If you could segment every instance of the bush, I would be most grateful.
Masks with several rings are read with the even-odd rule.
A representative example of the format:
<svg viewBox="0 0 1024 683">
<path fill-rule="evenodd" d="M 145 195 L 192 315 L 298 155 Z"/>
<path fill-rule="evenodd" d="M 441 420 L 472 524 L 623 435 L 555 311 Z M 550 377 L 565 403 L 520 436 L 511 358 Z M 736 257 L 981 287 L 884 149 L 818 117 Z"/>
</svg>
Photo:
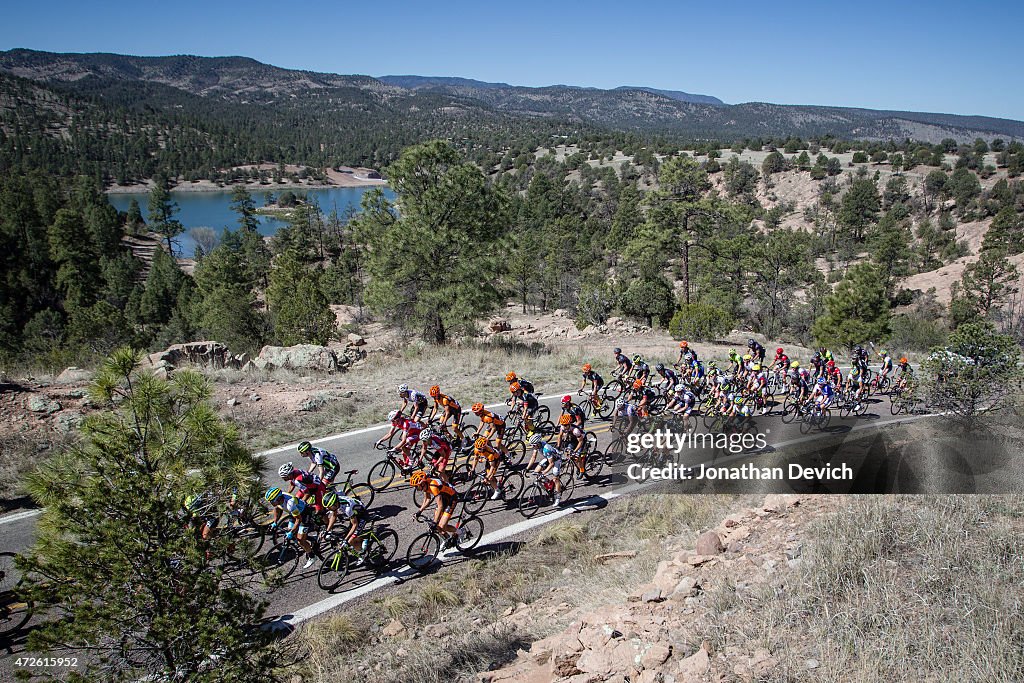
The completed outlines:
<svg viewBox="0 0 1024 683">
<path fill-rule="evenodd" d="M 674 339 L 686 339 L 700 341 L 712 340 L 723 336 L 731 330 L 734 322 L 731 316 L 725 311 L 719 308 L 708 304 L 697 303 L 686 305 L 676 312 L 669 323 L 669 331 Z"/>
<path fill-rule="evenodd" d="M 889 338 L 888 345 L 900 352 L 909 351 L 924 352 L 935 346 L 941 345 L 945 342 L 948 332 L 941 322 L 930 316 L 926 316 L 916 313 L 896 315 L 891 319 L 890 328 L 892 332 Z"/>
</svg>

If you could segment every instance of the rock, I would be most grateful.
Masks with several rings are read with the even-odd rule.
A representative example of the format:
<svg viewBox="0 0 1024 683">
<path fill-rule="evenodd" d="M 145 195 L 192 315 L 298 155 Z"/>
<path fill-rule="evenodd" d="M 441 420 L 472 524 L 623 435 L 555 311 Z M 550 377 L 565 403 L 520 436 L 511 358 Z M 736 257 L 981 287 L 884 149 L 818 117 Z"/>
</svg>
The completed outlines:
<svg viewBox="0 0 1024 683">
<path fill-rule="evenodd" d="M 237 406 L 240 402 L 235 398 L 233 397 L 229 399 L 226 402 L 228 406 L 233 407 Z"/>
<path fill-rule="evenodd" d="M 783 512 L 786 508 L 797 507 L 800 503 L 799 497 L 793 495 L 775 494 L 771 494 L 766 496 L 761 509 L 767 512 Z"/>
<path fill-rule="evenodd" d="M 312 412 L 320 409 L 327 405 L 327 404 L 332 397 L 329 393 L 320 392 L 309 397 L 300 403 L 296 408 L 301 412 Z"/>
<path fill-rule="evenodd" d="M 601 554 L 594 557 L 594 560 L 602 563 L 610 560 L 619 559 L 627 559 L 634 558 L 638 552 L 635 551 L 625 551 L 621 552 L 616 552 Z"/>
<path fill-rule="evenodd" d="M 660 602 L 664 600 L 661 589 L 656 588 L 644 592 L 641 596 L 641 601 L 645 603 L 651 603 Z"/>
<path fill-rule="evenodd" d="M 338 360 L 336 354 L 327 347 L 309 344 L 304 344 L 288 347 L 264 346 L 258 355 L 257 364 L 261 360 L 265 362 L 268 369 L 273 369 L 268 366 L 296 370 L 306 370 L 327 373 L 332 373 L 338 370 Z"/>
<path fill-rule="evenodd" d="M 30 411 L 38 413 L 44 413 L 47 415 L 51 415 L 62 410 L 62 405 L 58 402 L 45 397 L 36 396 L 30 399 L 28 403 L 28 407 Z"/>
<path fill-rule="evenodd" d="M 799 543 L 785 550 L 786 557 L 790 560 L 794 560 L 801 556 L 802 552 L 803 545 Z"/>
<path fill-rule="evenodd" d="M 251 372 L 259 369 L 254 361 L 250 360 L 239 368 L 241 370 L 247 372 Z"/>
<path fill-rule="evenodd" d="M 74 366 L 70 366 L 63 371 L 56 377 L 56 383 L 72 383 L 90 380 L 92 374 L 91 372 Z"/>
<path fill-rule="evenodd" d="M 74 389 L 76 390 L 69 391 L 67 395 L 71 398 L 80 399 L 86 397 L 88 392 L 83 389 Z"/>
<path fill-rule="evenodd" d="M 352 346 L 361 346 L 366 345 L 366 341 L 363 337 L 355 333 L 351 333 L 347 335 L 348 344 Z"/>
<path fill-rule="evenodd" d="M 502 332 L 509 331 L 513 328 L 511 324 L 506 318 L 494 318 L 489 323 L 489 328 L 491 332 Z"/>
<path fill-rule="evenodd" d="M 162 362 L 175 366 L 187 364 L 216 368 L 222 368 L 229 365 L 232 357 L 226 345 L 213 341 L 199 341 L 173 345 L 164 351 L 150 354 L 145 358 L 144 365 L 148 363 L 150 368 L 160 367 Z"/>
<path fill-rule="evenodd" d="M 668 659 L 672 652 L 671 647 L 659 644 L 654 644 L 641 656 L 640 664 L 646 669 L 652 669 L 660 666 Z"/>
<path fill-rule="evenodd" d="M 66 434 L 74 431 L 79 428 L 84 418 L 81 413 L 74 411 L 69 411 L 58 416 L 55 421 L 55 425 L 59 431 Z"/>
<path fill-rule="evenodd" d="M 577 663 L 580 658 L 579 653 L 561 653 L 553 656 L 550 662 L 550 680 L 554 680 L 558 678 L 566 678 L 580 674 L 582 671 L 578 668 Z"/>
<path fill-rule="evenodd" d="M 694 654 L 682 660 L 677 667 L 678 680 L 682 683 L 698 682 L 702 680 L 703 676 L 710 668 L 710 657 L 708 651 L 703 644 L 702 647 Z"/>
<path fill-rule="evenodd" d="M 253 394 L 249 397 L 251 402 L 257 402 L 261 400 L 261 396 L 257 394 Z"/>
<path fill-rule="evenodd" d="M 686 576 L 679 582 L 672 593 L 672 597 L 675 599 L 691 597 L 695 595 L 698 591 L 698 582 L 696 578 L 691 576 Z"/>
<path fill-rule="evenodd" d="M 808 659 L 805 663 L 806 668 L 812 670 L 817 669 L 820 665 L 819 660 L 813 659 Z"/>
<path fill-rule="evenodd" d="M 406 627 L 399 619 L 394 619 L 382 629 L 381 634 L 383 637 L 390 638 L 403 638 L 407 636 L 408 632 Z"/>
<path fill-rule="evenodd" d="M 445 624 L 439 623 L 429 625 L 424 628 L 424 634 L 431 637 L 437 638 L 443 636 L 447 631 L 448 628 Z"/>
<path fill-rule="evenodd" d="M 252 360 L 248 354 L 243 352 L 243 353 L 233 356 L 229 363 L 231 367 L 236 369 L 240 369 Z"/>
<path fill-rule="evenodd" d="M 715 555 L 722 553 L 724 550 L 720 537 L 713 531 L 707 531 L 697 538 L 695 550 L 697 554 L 702 556 Z"/>
</svg>

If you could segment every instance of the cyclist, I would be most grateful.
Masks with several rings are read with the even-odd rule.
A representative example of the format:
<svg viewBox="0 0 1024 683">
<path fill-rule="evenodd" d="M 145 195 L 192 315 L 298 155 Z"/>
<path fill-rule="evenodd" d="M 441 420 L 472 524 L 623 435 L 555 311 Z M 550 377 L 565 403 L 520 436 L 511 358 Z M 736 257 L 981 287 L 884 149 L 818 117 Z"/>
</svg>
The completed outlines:
<svg viewBox="0 0 1024 683">
<path fill-rule="evenodd" d="M 590 363 L 586 363 L 581 367 L 582 373 L 582 380 L 581 385 L 577 393 L 582 396 L 588 381 L 590 384 L 590 396 L 595 408 L 600 408 L 601 402 L 597 394 L 604 385 L 604 381 L 600 374 L 594 371 Z"/>
<path fill-rule="evenodd" d="M 625 419 L 628 423 L 625 429 L 619 432 L 628 434 L 633 432 L 639 421 L 639 415 L 636 407 L 629 402 L 626 397 L 622 396 L 616 402 L 616 409 L 613 418 L 612 427 L 614 428 L 618 423 L 620 419 Z"/>
<path fill-rule="evenodd" d="M 639 379 L 633 381 L 631 397 L 636 403 L 637 410 L 642 417 L 647 417 L 649 414 L 649 409 L 656 397 L 655 392 L 649 387 L 644 386 L 643 381 Z"/>
<path fill-rule="evenodd" d="M 564 454 L 567 448 L 572 448 L 573 454 L 576 458 L 581 472 L 585 469 L 585 466 L 583 454 L 586 443 L 586 437 L 582 429 L 576 425 L 572 423 L 569 415 L 563 414 L 559 420 L 560 427 L 556 443 L 556 448 Z"/>
<path fill-rule="evenodd" d="M 645 385 L 650 375 L 650 366 L 645 362 L 640 354 L 633 355 L 633 377 L 642 381 Z"/>
<path fill-rule="evenodd" d="M 330 534 L 340 518 L 350 523 L 345 535 L 345 541 L 350 547 L 355 548 L 355 540 L 362 532 L 368 519 L 368 513 L 362 502 L 356 498 L 338 495 L 335 491 L 330 491 L 324 497 L 324 507 L 327 511 L 327 524 L 325 530 L 325 536 Z M 360 548 L 364 552 L 368 549 L 369 540 L 364 538 Z M 363 564 L 363 556 L 359 555 L 355 567 Z"/>
<path fill-rule="evenodd" d="M 407 406 L 412 404 L 413 408 L 410 418 L 415 421 L 420 421 L 424 416 L 428 407 L 428 400 L 426 396 L 415 390 L 411 390 L 407 384 L 401 384 L 398 388 L 398 396 L 403 399 L 403 403 L 398 412 L 404 413 Z"/>
<path fill-rule="evenodd" d="M 758 363 L 763 363 L 766 353 L 765 347 L 752 338 L 747 340 L 747 346 L 751 355 L 756 359 Z"/>
<path fill-rule="evenodd" d="M 530 443 L 533 448 L 533 453 L 528 470 L 544 475 L 551 473 L 555 491 L 553 505 L 558 507 L 563 487 L 559 477 L 563 458 L 560 449 L 545 441 L 540 434 L 535 434 L 530 438 Z M 539 454 L 544 458 L 537 464 L 535 469 L 530 470 Z"/>
<path fill-rule="evenodd" d="M 420 434 L 423 427 L 421 423 L 410 418 L 405 418 L 399 410 L 392 410 L 388 415 L 388 421 L 391 425 L 390 431 L 374 445 L 379 446 L 390 440 L 393 435 L 400 431 L 402 432 L 402 437 L 395 448 L 403 455 L 404 461 L 401 467 L 404 475 L 412 468 L 411 457 L 411 448 L 418 443 Z"/>
<path fill-rule="evenodd" d="M 655 367 L 656 372 L 662 379 L 655 385 L 661 388 L 663 387 L 667 390 L 672 390 L 679 384 L 680 378 L 673 370 L 668 368 L 663 363 L 658 363 Z"/>
<path fill-rule="evenodd" d="M 326 491 L 326 487 L 320 477 L 309 472 L 295 468 L 291 462 L 281 465 L 278 471 L 280 477 L 289 483 L 287 494 L 291 494 L 297 491 L 297 496 L 315 507 L 318 513 L 322 508 L 322 497 Z"/>
<path fill-rule="evenodd" d="M 867 351 L 862 346 L 858 345 L 855 349 L 852 356 L 854 367 L 859 369 L 862 379 L 866 381 L 869 373 L 868 362 L 869 357 Z"/>
<path fill-rule="evenodd" d="M 783 347 L 776 348 L 775 356 L 768 370 L 784 370 L 788 368 L 791 362 L 789 357 L 785 353 Z"/>
<path fill-rule="evenodd" d="M 735 349 L 730 349 L 728 358 L 731 365 L 730 372 L 737 372 L 742 369 L 743 365 L 742 358 Z"/>
<path fill-rule="evenodd" d="M 450 483 L 447 466 L 452 454 L 452 445 L 442 433 L 428 426 L 422 430 L 419 437 L 420 451 L 420 462 L 428 460 L 433 466 L 440 477 L 446 484 Z"/>
<path fill-rule="evenodd" d="M 683 417 L 689 417 L 696 406 L 697 397 L 690 389 L 680 384 L 674 389 L 670 395 L 670 399 L 666 405 L 666 410 L 676 415 Z"/>
<path fill-rule="evenodd" d="M 318 468 L 321 479 L 326 486 L 330 486 L 333 482 L 340 470 L 340 464 L 336 455 L 326 450 L 314 446 L 308 441 L 301 441 L 297 449 L 300 454 L 309 459 L 312 465 L 310 472 L 316 475 Z"/>
<path fill-rule="evenodd" d="M 518 376 L 515 372 L 510 372 L 505 375 L 506 382 L 510 385 L 515 382 L 518 382 L 526 393 L 535 394 L 536 392 L 533 383 L 526 379 Z"/>
<path fill-rule="evenodd" d="M 698 357 L 695 348 L 690 347 L 687 340 L 683 340 L 679 342 L 679 355 L 674 365 L 677 367 L 685 367 Z"/>
<path fill-rule="evenodd" d="M 826 362 L 830 360 L 835 360 L 832 353 L 827 347 L 821 346 L 818 351 L 817 354 L 820 358 Z"/>
<path fill-rule="evenodd" d="M 483 481 L 491 488 L 493 492 L 490 500 L 498 499 L 501 495 L 501 491 L 498 485 L 496 476 L 498 468 L 501 462 L 502 452 L 491 446 L 488 439 L 483 436 L 479 436 L 474 443 L 474 462 L 473 469 L 475 470 L 480 461 L 484 460 L 486 464 Z"/>
<path fill-rule="evenodd" d="M 893 361 L 887 350 L 883 349 L 877 352 L 881 359 L 881 367 L 879 373 L 879 382 L 885 379 L 893 369 Z"/>
<path fill-rule="evenodd" d="M 442 412 L 441 419 L 439 425 L 443 430 L 450 419 L 457 442 L 461 444 L 463 438 L 462 427 L 462 411 L 460 403 L 452 397 L 442 393 L 438 385 L 432 385 L 429 390 L 429 395 L 435 401 L 426 422 L 432 422 L 439 408 Z"/>
<path fill-rule="evenodd" d="M 833 402 L 835 394 L 835 390 L 829 382 L 824 378 L 818 378 L 817 383 L 811 398 L 816 399 L 817 406 L 822 409 L 828 408 Z"/>
<path fill-rule="evenodd" d="M 212 500 L 206 491 L 197 495 L 192 493 L 184 498 L 183 505 L 186 519 L 191 528 L 199 528 L 201 540 L 209 541 L 213 536 L 219 521 L 216 512 L 216 502 Z"/>
<path fill-rule="evenodd" d="M 307 560 L 302 569 L 308 569 L 314 562 L 313 548 L 307 537 L 307 532 L 314 522 L 313 506 L 307 504 L 301 498 L 284 493 L 280 488 L 275 486 L 270 488 L 265 494 L 264 499 L 274 507 L 274 516 L 272 527 L 276 528 L 282 514 L 287 515 L 287 533 L 294 533 L 296 540 L 305 553 Z"/>
<path fill-rule="evenodd" d="M 517 381 L 508 387 L 513 398 L 512 411 L 515 412 L 519 408 L 521 412 L 521 421 L 526 432 L 532 432 L 534 424 L 533 418 L 536 410 L 539 408 L 539 400 L 531 393 L 527 393 Z"/>
<path fill-rule="evenodd" d="M 831 359 L 825 363 L 825 378 L 833 384 L 833 386 L 837 388 L 842 385 L 842 374 L 841 370 L 834 360 Z"/>
<path fill-rule="evenodd" d="M 864 387 L 864 382 L 859 367 L 852 367 L 847 378 L 846 387 L 848 392 L 852 392 L 852 398 L 856 405 L 855 410 L 859 410 L 861 399 Z"/>
<path fill-rule="evenodd" d="M 480 436 L 488 442 L 493 435 L 496 448 L 504 454 L 504 450 L 503 440 L 505 432 L 505 421 L 495 414 L 485 409 L 482 403 L 479 402 L 472 405 L 471 412 L 479 418 L 481 423 L 481 427 L 488 427 Z"/>
<path fill-rule="evenodd" d="M 767 375 L 763 370 L 761 365 L 755 363 L 752 368 L 752 372 L 748 383 L 747 390 L 753 399 L 755 404 L 760 402 L 761 406 L 762 415 L 766 415 L 769 409 L 767 398 Z"/>
<path fill-rule="evenodd" d="M 613 350 L 613 355 L 617 366 L 612 375 L 617 378 L 628 376 L 632 371 L 633 367 L 633 363 L 627 356 L 623 354 L 621 348 L 615 347 Z"/>
<path fill-rule="evenodd" d="M 814 380 L 825 375 L 825 370 L 826 362 L 822 357 L 820 352 L 815 352 L 810 362 L 813 369 Z"/>
<path fill-rule="evenodd" d="M 436 509 L 434 517 L 434 522 L 437 529 L 446 539 L 449 544 L 458 532 L 449 522 L 458 501 L 458 495 L 454 488 L 437 479 L 429 477 L 421 470 L 417 470 L 412 473 L 409 481 L 410 485 L 426 494 L 417 512 L 414 513 L 414 518 L 418 518 L 430 503 L 436 500 Z"/>
<path fill-rule="evenodd" d="M 573 423 L 581 429 L 585 429 L 586 416 L 584 410 L 579 405 L 572 403 L 572 397 L 569 395 L 562 396 L 561 405 L 562 414 L 570 416 Z"/>
</svg>

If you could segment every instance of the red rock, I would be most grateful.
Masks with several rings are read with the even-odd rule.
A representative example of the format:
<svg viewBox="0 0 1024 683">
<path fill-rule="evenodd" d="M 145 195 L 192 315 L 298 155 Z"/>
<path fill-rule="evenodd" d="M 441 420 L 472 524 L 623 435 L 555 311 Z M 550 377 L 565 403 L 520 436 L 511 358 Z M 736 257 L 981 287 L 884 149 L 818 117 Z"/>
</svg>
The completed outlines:
<svg viewBox="0 0 1024 683">
<path fill-rule="evenodd" d="M 707 556 L 711 556 L 719 554 L 723 552 L 724 548 L 718 534 L 713 531 L 707 531 L 697 539 L 695 551 L 698 555 Z"/>
</svg>

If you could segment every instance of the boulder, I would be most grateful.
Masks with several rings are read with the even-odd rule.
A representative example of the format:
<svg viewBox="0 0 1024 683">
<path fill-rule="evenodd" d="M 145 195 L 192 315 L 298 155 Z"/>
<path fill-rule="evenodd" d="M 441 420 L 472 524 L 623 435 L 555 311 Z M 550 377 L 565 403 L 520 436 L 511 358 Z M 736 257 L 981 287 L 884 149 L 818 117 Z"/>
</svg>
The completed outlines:
<svg viewBox="0 0 1024 683">
<path fill-rule="evenodd" d="M 388 638 L 403 638 L 407 636 L 408 632 L 406 627 L 400 620 L 394 619 L 384 627 L 381 632 L 381 636 Z"/>
<path fill-rule="evenodd" d="M 704 675 L 710 668 L 711 661 L 707 649 L 703 646 L 694 654 L 682 660 L 679 664 L 677 670 L 677 681 L 684 683 L 702 681 Z"/>
<path fill-rule="evenodd" d="M 263 346 L 255 363 L 259 367 L 263 367 L 267 369 L 282 368 L 296 370 L 307 370 L 328 373 L 332 373 L 338 370 L 338 360 L 336 354 L 329 348 L 322 346 L 306 344 L 287 347 L 271 346 Z M 265 364 L 261 366 L 260 361 Z"/>
<path fill-rule="evenodd" d="M 697 539 L 695 551 L 699 556 L 708 556 L 720 554 L 725 550 L 718 535 L 713 531 L 707 531 Z"/>
<path fill-rule="evenodd" d="M 366 344 L 365 339 L 361 336 L 355 333 L 350 333 L 347 338 L 348 340 L 348 344 L 352 346 L 362 346 Z"/>
<path fill-rule="evenodd" d="M 56 377 L 56 383 L 75 383 L 89 380 L 93 374 L 89 371 L 73 366 L 67 368 Z"/>
<path fill-rule="evenodd" d="M 511 324 L 506 318 L 494 318 L 489 323 L 489 328 L 491 332 L 500 332 L 509 331 L 513 328 Z"/>
<path fill-rule="evenodd" d="M 33 412 L 40 413 L 44 413 L 47 415 L 51 415 L 61 410 L 62 406 L 59 402 L 52 400 L 44 396 L 35 396 L 30 399 L 28 403 L 28 409 Z"/>
<path fill-rule="evenodd" d="M 55 420 L 55 425 L 58 431 L 62 433 L 67 434 L 77 430 L 83 420 L 83 415 L 75 411 L 69 411 L 58 416 Z"/>
<path fill-rule="evenodd" d="M 659 644 L 654 644 L 642 655 L 640 663 L 645 669 L 652 669 L 661 666 L 670 656 L 672 651 L 670 646 Z"/>
<path fill-rule="evenodd" d="M 233 359 L 226 345 L 213 341 L 199 341 L 180 344 L 176 344 L 169 347 L 165 351 L 149 354 L 144 362 L 152 369 L 164 367 L 161 363 L 177 366 L 186 364 L 195 365 L 218 369 L 228 366 Z"/>
</svg>

